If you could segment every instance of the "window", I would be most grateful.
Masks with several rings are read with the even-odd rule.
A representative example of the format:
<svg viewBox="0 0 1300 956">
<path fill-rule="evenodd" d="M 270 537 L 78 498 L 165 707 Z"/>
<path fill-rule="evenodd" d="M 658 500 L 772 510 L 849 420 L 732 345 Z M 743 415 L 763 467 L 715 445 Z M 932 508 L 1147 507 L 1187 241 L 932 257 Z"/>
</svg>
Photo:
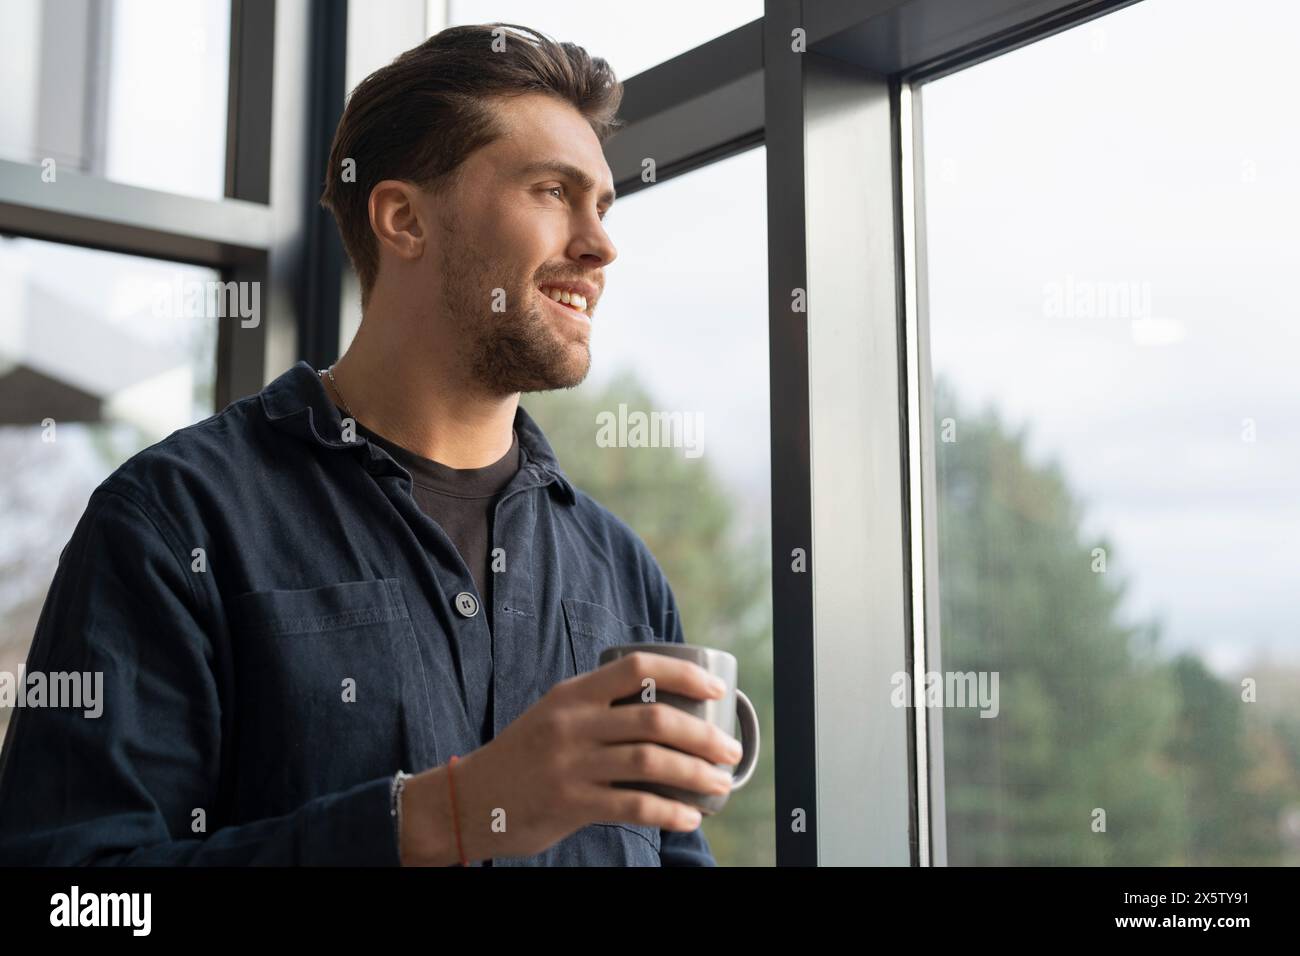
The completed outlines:
<svg viewBox="0 0 1300 956">
<path fill-rule="evenodd" d="M 1300 861 L 1300 638 L 1295 627 L 1295 542 L 1300 539 L 1300 396 L 1294 387 L 1300 344 L 1291 278 L 1300 259 L 1300 190 L 1295 175 L 1300 123 L 1291 101 L 1300 73 L 1290 45 L 1300 22 L 1293 6 L 1149 0 L 923 86 L 924 219 L 937 481 L 941 669 L 986 680 L 977 706 L 945 706 L 942 716 L 948 862 L 953 864 L 1272 865 Z M 1249 93 L 1229 77 L 1250 76 Z"/>
<path fill-rule="evenodd" d="M 190 308 L 191 292 L 219 279 L 214 270 L 24 239 L 0 239 L 0 316 L 0 455 L 6 463 L 0 493 L 0 672 L 18 673 L 26 657 L 60 554 L 95 487 L 129 456 L 213 412 L 217 322 Z M 11 709 L 0 708 L 0 737 Z"/>
<path fill-rule="evenodd" d="M 5 29 L 0 32 L 0 63 L 4 64 L 6 107 L 0 114 L 0 157 L 38 165 L 53 161 L 57 170 L 69 169 L 127 184 L 214 199 L 224 196 L 227 101 L 230 45 L 230 0 L 176 3 L 165 0 L 66 0 L 57 4 L 34 0 L 5 0 Z"/>
</svg>

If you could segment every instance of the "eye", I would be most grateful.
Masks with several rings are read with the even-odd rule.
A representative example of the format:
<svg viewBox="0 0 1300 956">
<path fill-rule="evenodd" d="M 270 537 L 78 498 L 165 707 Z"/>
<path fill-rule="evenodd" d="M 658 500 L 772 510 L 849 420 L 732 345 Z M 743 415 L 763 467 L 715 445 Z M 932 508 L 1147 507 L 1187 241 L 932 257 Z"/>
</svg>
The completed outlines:
<svg viewBox="0 0 1300 956">
<path fill-rule="evenodd" d="M 542 187 L 547 194 L 563 193 L 565 187 L 561 185 L 549 187 Z M 608 211 L 598 213 L 599 220 L 603 222 L 608 214 Z M 562 196 L 556 196 L 562 201 Z"/>
</svg>

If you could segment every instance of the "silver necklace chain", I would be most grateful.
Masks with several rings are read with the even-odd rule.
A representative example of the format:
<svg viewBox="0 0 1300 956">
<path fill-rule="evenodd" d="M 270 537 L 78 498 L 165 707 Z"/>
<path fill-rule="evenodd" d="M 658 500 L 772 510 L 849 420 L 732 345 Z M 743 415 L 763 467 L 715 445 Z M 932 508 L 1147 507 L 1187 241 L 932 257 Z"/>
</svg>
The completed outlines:
<svg viewBox="0 0 1300 956">
<path fill-rule="evenodd" d="M 328 377 L 330 382 L 341 401 L 348 416 L 355 420 L 355 416 L 352 412 L 346 400 L 338 386 L 334 376 L 334 366 L 332 363 L 326 371 Z"/>
</svg>

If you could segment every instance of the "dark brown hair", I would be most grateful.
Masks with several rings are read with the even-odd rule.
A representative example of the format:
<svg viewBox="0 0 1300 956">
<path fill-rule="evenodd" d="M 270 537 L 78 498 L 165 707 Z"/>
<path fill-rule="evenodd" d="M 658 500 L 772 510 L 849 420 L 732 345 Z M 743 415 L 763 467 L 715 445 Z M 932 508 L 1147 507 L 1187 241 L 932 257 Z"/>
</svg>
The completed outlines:
<svg viewBox="0 0 1300 956">
<path fill-rule="evenodd" d="M 350 94 L 333 139 L 321 202 L 335 217 L 344 246 L 360 280 L 363 308 L 375 281 L 379 263 L 377 243 L 370 226 L 368 208 L 370 192 L 378 182 L 389 179 L 406 180 L 440 196 L 457 185 L 463 161 L 474 151 L 499 139 L 505 131 L 484 97 L 541 92 L 552 94 L 572 104 L 587 120 L 601 143 L 624 124 L 615 117 L 624 91 L 607 62 L 570 42 L 559 43 L 527 27 L 502 22 L 446 28 L 365 78 Z M 344 160 L 355 161 L 355 182 L 342 181 Z M 504 50 L 493 50 L 494 32 L 500 30 Z"/>
</svg>

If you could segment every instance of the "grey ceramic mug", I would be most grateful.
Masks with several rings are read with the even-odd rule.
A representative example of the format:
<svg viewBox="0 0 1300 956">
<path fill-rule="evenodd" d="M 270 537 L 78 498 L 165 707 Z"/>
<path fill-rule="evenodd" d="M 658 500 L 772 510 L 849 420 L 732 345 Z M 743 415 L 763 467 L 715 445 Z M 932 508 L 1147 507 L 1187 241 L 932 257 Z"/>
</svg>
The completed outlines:
<svg viewBox="0 0 1300 956">
<path fill-rule="evenodd" d="M 656 691 L 656 702 L 669 704 L 711 723 L 742 742 L 743 754 L 733 773 L 732 791 L 738 789 L 748 782 L 756 768 L 759 751 L 759 725 L 755 709 L 746 695 L 737 687 L 738 663 L 734 655 L 717 649 L 675 643 L 641 642 L 604 648 L 599 657 L 600 666 L 633 652 L 656 653 L 692 661 L 725 682 L 727 690 L 723 698 L 702 700 L 660 690 Z M 696 806 L 705 816 L 719 812 L 726 804 L 729 794 L 704 794 L 654 782 L 630 781 L 614 784 L 621 787 L 644 790 Z M 642 695 L 638 693 L 615 701 L 616 706 L 642 703 Z M 718 764 L 719 769 L 727 769 L 727 765 Z M 741 733 L 735 733 L 738 722 Z"/>
</svg>

